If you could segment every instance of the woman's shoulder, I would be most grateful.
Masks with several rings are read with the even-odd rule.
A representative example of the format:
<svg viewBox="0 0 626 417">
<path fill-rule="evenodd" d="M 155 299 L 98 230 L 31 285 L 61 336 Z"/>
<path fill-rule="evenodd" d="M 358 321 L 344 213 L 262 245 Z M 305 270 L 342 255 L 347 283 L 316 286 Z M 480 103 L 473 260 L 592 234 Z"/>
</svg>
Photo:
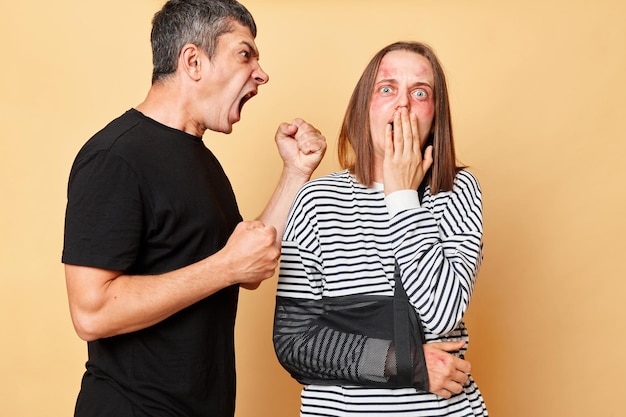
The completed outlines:
<svg viewBox="0 0 626 417">
<path fill-rule="evenodd" d="M 340 192 L 344 188 L 354 186 L 355 181 L 351 174 L 346 170 L 342 171 L 334 172 L 308 181 L 302 188 L 301 192 L 308 192 L 306 193 L 324 191 L 322 192 L 336 191 Z"/>
<path fill-rule="evenodd" d="M 430 187 L 427 188 L 426 199 L 431 200 L 433 205 L 445 205 L 452 201 L 475 201 L 480 202 L 482 198 L 482 194 L 479 182 L 474 174 L 465 168 L 462 168 L 456 173 L 453 184 L 452 189 L 448 191 L 442 191 L 433 195 L 430 194 Z"/>
<path fill-rule="evenodd" d="M 312 206 L 345 204 L 347 202 L 353 202 L 355 193 L 360 194 L 358 190 L 362 187 L 347 170 L 328 174 L 311 180 L 303 185 L 296 196 L 295 201 L 295 206 L 305 206 L 310 210 Z"/>
<path fill-rule="evenodd" d="M 454 189 L 472 189 L 479 193 L 480 193 L 480 185 L 478 180 L 476 176 L 466 168 L 463 168 L 458 171 L 455 177 L 454 182 Z"/>
</svg>

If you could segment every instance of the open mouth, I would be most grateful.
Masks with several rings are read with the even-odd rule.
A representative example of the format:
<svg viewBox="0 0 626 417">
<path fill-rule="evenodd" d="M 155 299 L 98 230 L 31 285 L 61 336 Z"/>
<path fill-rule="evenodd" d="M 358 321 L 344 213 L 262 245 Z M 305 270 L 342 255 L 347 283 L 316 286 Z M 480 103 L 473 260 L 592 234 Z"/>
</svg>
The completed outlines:
<svg viewBox="0 0 626 417">
<path fill-rule="evenodd" d="M 239 112 L 240 114 L 244 105 L 244 104 L 257 94 L 255 91 L 252 91 L 242 97 L 239 103 Z"/>
</svg>

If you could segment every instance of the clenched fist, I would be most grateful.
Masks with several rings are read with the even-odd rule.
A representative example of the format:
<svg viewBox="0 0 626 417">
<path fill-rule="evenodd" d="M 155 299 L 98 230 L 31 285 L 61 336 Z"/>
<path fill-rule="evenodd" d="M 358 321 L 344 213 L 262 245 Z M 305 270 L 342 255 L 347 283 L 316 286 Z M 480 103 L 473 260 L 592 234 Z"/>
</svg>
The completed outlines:
<svg viewBox="0 0 626 417">
<path fill-rule="evenodd" d="M 277 242 L 276 229 L 271 226 L 267 226 L 260 221 L 243 221 L 237 225 L 222 251 L 220 251 L 226 261 L 228 270 L 232 271 L 233 283 L 238 283 L 247 288 L 255 288 L 264 280 L 273 276 L 277 268 L 280 255 L 280 246 Z"/>
<path fill-rule="evenodd" d="M 291 123 L 283 123 L 279 125 L 275 137 L 279 152 L 287 169 L 297 171 L 304 177 L 310 177 L 319 164 L 325 153 L 326 149 L 326 140 L 319 130 L 312 125 L 299 118 L 295 118 Z"/>
</svg>

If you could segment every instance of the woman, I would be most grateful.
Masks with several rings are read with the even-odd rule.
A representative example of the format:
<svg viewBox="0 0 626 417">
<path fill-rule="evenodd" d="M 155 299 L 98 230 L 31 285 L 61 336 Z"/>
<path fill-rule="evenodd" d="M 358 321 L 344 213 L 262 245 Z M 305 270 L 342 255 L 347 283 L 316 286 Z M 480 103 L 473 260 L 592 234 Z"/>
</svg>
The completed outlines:
<svg viewBox="0 0 626 417">
<path fill-rule="evenodd" d="M 460 390 L 441 396 L 428 392 L 428 378 L 424 378 L 424 357 L 419 348 L 412 349 L 413 379 L 403 384 L 394 382 L 401 366 L 394 339 L 366 333 L 380 319 L 366 308 L 342 317 L 339 325 L 328 324 L 338 300 L 389 300 L 405 291 L 410 307 L 418 315 L 425 342 L 469 340 L 463 317 L 468 307 L 482 258 L 482 205 L 479 185 L 475 177 L 456 162 L 445 76 L 436 56 L 428 46 L 413 42 L 398 42 L 382 48 L 369 63 L 356 86 L 346 112 L 339 138 L 339 161 L 344 170 L 309 182 L 300 191 L 291 210 L 284 233 L 274 331 L 275 350 L 282 365 L 303 384 L 301 416 L 338 416 L 369 415 L 404 416 L 486 416 L 487 412 L 480 392 L 470 375 Z M 456 353 L 461 357 L 466 353 L 464 347 Z"/>
</svg>

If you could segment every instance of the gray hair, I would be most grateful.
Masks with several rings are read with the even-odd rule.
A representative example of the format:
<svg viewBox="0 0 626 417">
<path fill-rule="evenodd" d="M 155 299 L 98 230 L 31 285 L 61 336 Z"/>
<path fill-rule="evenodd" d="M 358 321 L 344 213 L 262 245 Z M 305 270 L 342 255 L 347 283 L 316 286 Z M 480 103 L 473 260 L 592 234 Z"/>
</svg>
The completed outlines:
<svg viewBox="0 0 626 417">
<path fill-rule="evenodd" d="M 249 28 L 253 36 L 256 37 L 256 25 L 250 12 L 241 4 L 234 0 L 170 0 L 154 16 L 152 22 L 151 42 L 153 57 L 153 64 L 152 83 L 158 82 L 172 74 L 176 71 L 179 54 L 185 44 L 192 44 L 198 46 L 211 58 L 215 52 L 219 36 L 233 31 L 233 22 L 237 22 Z"/>
</svg>

